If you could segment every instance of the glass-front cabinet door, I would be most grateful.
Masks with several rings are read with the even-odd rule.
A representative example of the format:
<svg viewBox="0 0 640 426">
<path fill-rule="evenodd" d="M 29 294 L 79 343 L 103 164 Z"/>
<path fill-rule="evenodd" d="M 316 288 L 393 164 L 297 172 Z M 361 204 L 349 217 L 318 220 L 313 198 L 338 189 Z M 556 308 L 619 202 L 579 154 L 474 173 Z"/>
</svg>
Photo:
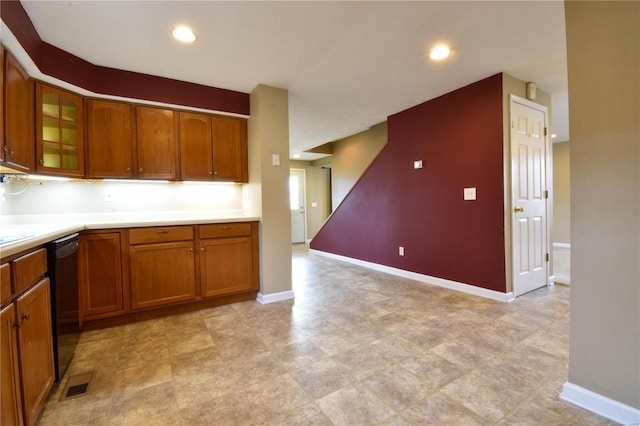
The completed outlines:
<svg viewBox="0 0 640 426">
<path fill-rule="evenodd" d="M 36 89 L 36 127 L 38 135 L 37 152 L 37 171 L 52 174 L 76 177 L 83 177 L 85 173 L 84 162 L 83 98 L 69 92 L 40 83 L 38 83 Z"/>
</svg>

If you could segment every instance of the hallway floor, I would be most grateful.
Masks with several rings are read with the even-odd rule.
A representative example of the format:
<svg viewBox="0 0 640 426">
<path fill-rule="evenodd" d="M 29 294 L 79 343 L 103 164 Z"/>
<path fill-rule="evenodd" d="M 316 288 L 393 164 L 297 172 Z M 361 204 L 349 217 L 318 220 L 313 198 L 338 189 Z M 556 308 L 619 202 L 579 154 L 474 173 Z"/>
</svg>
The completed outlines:
<svg viewBox="0 0 640 426">
<path fill-rule="evenodd" d="M 83 333 L 70 373 L 96 372 L 91 394 L 59 403 L 60 389 L 50 399 L 39 424 L 44 425 L 364 425 L 415 425 L 420 424 L 481 425 L 606 425 L 614 423 L 558 399 L 567 374 L 570 287 L 559 285 L 531 292 L 508 304 L 476 297 L 388 275 L 308 253 L 306 246 L 295 246 L 293 258 L 295 300 L 263 305 L 252 301 L 118 327 Z"/>
</svg>

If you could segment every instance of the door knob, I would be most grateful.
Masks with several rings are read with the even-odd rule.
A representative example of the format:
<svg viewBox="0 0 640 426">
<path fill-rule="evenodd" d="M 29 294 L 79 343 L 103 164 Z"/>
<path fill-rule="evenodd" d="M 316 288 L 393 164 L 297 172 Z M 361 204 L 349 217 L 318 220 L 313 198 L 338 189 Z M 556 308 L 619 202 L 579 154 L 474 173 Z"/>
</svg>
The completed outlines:
<svg viewBox="0 0 640 426">
<path fill-rule="evenodd" d="M 514 207 L 514 212 L 517 213 L 524 212 L 524 208 L 523 207 L 519 207 L 518 206 Z"/>
</svg>

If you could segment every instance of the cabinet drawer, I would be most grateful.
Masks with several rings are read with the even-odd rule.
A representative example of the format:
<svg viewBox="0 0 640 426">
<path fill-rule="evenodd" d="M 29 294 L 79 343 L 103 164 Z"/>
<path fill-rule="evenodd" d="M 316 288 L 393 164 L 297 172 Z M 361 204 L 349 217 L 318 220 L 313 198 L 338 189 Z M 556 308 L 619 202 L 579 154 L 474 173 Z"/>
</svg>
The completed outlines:
<svg viewBox="0 0 640 426">
<path fill-rule="evenodd" d="M 129 243 L 133 245 L 134 244 L 180 241 L 192 240 L 194 235 L 192 226 L 170 226 L 166 227 L 154 227 L 129 229 Z"/>
<path fill-rule="evenodd" d="M 40 249 L 17 259 L 13 262 L 14 293 L 19 293 L 34 283 L 47 272 L 47 264 L 46 249 Z"/>
<path fill-rule="evenodd" d="M 226 223 L 218 224 L 200 225 L 199 230 L 199 236 L 204 239 L 209 238 L 234 237 L 239 236 L 250 236 L 252 231 L 251 223 L 245 222 L 240 222 L 238 223 Z"/>
<path fill-rule="evenodd" d="M 9 262 L 0 266 L 0 305 L 3 305 L 11 299 L 11 274 Z"/>
</svg>

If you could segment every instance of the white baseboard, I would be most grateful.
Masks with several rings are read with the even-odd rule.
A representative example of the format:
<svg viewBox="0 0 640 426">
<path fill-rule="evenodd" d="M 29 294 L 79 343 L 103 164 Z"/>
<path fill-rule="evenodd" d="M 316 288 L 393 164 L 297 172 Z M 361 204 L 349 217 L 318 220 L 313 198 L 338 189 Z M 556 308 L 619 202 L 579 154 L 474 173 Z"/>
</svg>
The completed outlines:
<svg viewBox="0 0 640 426">
<path fill-rule="evenodd" d="M 396 268 L 365 261 L 318 250 L 310 249 L 310 253 L 312 253 L 368 268 L 393 275 L 415 280 L 421 282 L 462 292 L 504 302 L 510 302 L 515 300 L 513 292 L 504 293 L 450 280 L 416 273 Z"/>
<path fill-rule="evenodd" d="M 560 395 L 561 399 L 597 414 L 601 416 L 624 425 L 640 425 L 640 410 L 596 393 L 572 383 L 566 382 Z"/>
<path fill-rule="evenodd" d="M 285 300 L 294 299 L 294 293 L 291 289 L 290 291 L 288 291 L 270 294 L 265 295 L 260 292 L 257 295 L 257 301 L 262 304 L 267 304 Z"/>
<path fill-rule="evenodd" d="M 569 243 L 567 243 L 553 242 L 553 247 L 562 248 L 571 248 L 571 244 Z"/>
</svg>

